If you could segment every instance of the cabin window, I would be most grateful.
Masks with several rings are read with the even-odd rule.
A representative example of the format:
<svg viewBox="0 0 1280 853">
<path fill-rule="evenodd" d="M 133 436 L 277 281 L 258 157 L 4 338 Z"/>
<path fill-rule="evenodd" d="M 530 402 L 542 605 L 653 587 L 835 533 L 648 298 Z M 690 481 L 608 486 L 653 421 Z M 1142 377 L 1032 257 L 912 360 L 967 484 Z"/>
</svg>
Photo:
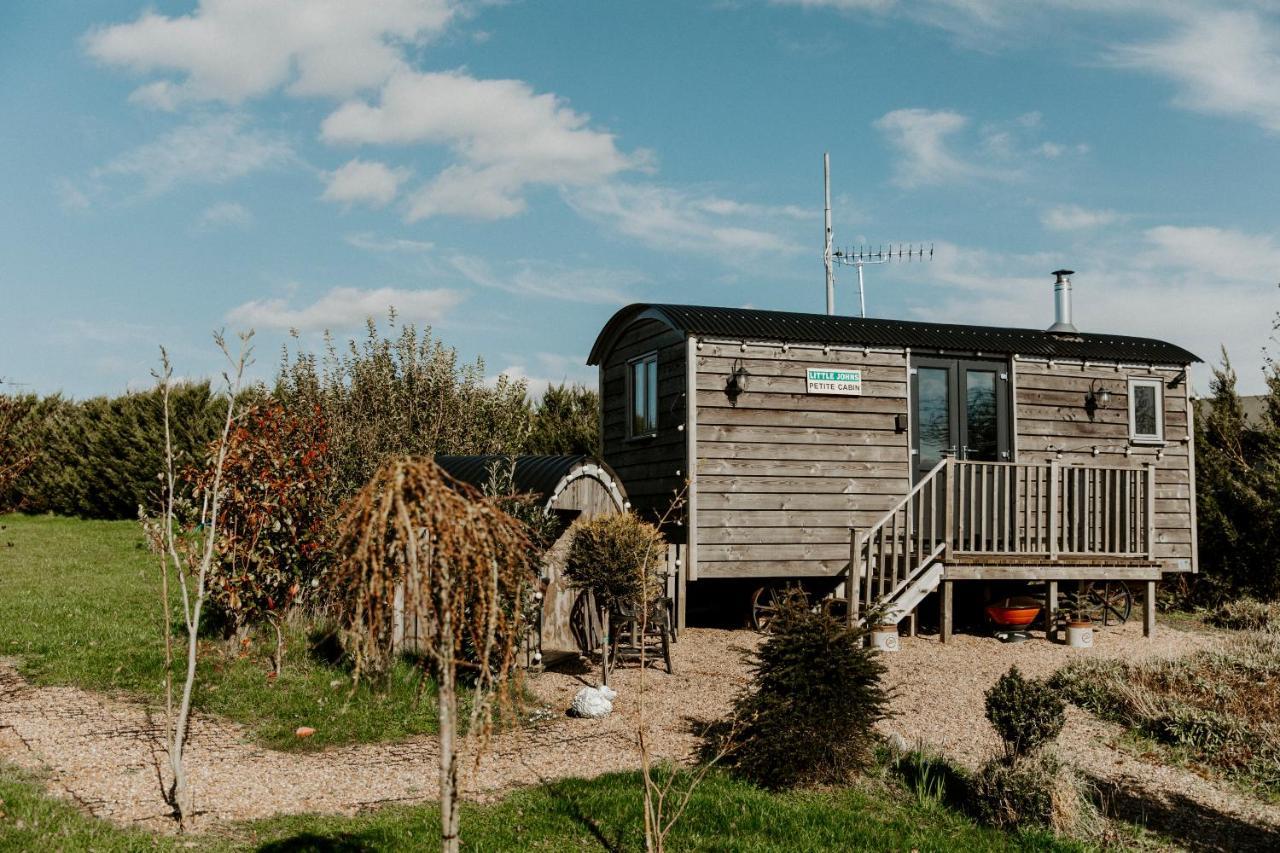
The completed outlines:
<svg viewBox="0 0 1280 853">
<path fill-rule="evenodd" d="M 654 435 L 657 431 L 658 392 L 657 387 L 657 353 L 649 353 L 630 362 L 629 379 L 629 432 L 631 437 L 644 437 Z"/>
<path fill-rule="evenodd" d="M 1131 379 L 1129 383 L 1129 407 L 1130 439 L 1136 442 L 1163 442 L 1163 402 L 1162 398 L 1163 382 L 1158 379 Z"/>
</svg>

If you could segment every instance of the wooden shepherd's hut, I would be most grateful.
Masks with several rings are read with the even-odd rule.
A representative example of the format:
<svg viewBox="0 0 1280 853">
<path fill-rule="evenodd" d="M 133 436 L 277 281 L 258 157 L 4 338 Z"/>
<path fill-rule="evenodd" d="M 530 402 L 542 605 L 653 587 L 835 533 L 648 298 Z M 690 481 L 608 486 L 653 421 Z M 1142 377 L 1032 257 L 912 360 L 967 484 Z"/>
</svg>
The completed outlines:
<svg viewBox="0 0 1280 853">
<path fill-rule="evenodd" d="M 1048 330 L 978 326 L 667 304 L 636 304 L 620 309 L 600 332 L 588 360 L 600 370 L 603 458 L 622 476 L 636 511 L 656 517 L 687 481 L 686 516 L 667 536 L 685 543 L 689 596 L 718 601 L 746 587 L 758 609 L 766 607 L 769 591 L 789 582 L 842 593 L 854 615 L 884 605 L 892 623 L 912 614 L 925 597 L 938 592 L 942 640 L 951 633 L 953 586 L 966 581 L 1045 581 L 1052 615 L 1061 581 L 1103 581 L 1128 594 L 1128 584 L 1145 585 L 1145 626 L 1152 629 L 1155 585 L 1165 574 L 1196 571 L 1194 435 L 1187 369 L 1198 357 L 1173 344 L 1145 338 L 1081 332 L 1070 322 L 1070 270 L 1056 274 L 1057 321 Z"/>
</svg>

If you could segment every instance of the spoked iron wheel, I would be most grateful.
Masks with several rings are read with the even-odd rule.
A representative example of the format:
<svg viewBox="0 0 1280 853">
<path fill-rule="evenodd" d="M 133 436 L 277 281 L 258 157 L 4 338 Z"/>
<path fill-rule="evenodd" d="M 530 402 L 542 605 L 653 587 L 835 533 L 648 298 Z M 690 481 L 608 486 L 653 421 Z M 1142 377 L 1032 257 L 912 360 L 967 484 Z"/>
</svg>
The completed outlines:
<svg viewBox="0 0 1280 853">
<path fill-rule="evenodd" d="M 1132 608 L 1132 595 L 1126 583 L 1118 581 L 1093 582 L 1089 588 L 1087 599 L 1088 614 L 1095 623 L 1099 623 L 1105 627 L 1113 625 L 1123 625 L 1129 618 Z"/>
<path fill-rule="evenodd" d="M 784 590 L 775 586 L 763 586 L 756 589 L 751 596 L 751 605 L 750 616 L 751 626 L 756 632 L 767 633 L 770 624 L 776 616 L 785 594 Z"/>
</svg>

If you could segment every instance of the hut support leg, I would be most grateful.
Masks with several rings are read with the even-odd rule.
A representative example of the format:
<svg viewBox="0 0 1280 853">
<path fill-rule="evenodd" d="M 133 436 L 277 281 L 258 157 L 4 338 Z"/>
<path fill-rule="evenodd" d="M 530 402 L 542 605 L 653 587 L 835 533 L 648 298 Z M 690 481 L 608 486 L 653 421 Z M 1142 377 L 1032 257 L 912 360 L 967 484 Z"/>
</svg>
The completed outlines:
<svg viewBox="0 0 1280 853">
<path fill-rule="evenodd" d="M 918 608 L 912 610 L 909 616 L 908 632 L 908 636 L 913 638 L 917 636 L 917 620 Z"/>
<path fill-rule="evenodd" d="M 1156 599 L 1156 581 L 1147 581 L 1144 599 L 1144 620 L 1143 627 L 1144 637 L 1150 638 L 1154 635 L 1155 625 Z"/>
<path fill-rule="evenodd" d="M 953 628 L 953 581 L 943 580 L 941 591 L 941 617 L 940 640 L 944 643 L 950 639 Z"/>
<path fill-rule="evenodd" d="M 1058 596 L 1059 592 L 1058 581 L 1050 579 L 1047 583 L 1046 639 L 1054 640 L 1057 628 L 1058 603 L 1059 605 Z"/>
</svg>

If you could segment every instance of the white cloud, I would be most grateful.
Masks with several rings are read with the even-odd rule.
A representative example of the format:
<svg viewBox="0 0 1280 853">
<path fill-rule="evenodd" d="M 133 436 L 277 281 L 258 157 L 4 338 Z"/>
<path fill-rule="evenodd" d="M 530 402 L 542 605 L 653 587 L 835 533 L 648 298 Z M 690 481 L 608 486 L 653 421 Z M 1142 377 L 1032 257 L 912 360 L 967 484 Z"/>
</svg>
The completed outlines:
<svg viewBox="0 0 1280 853">
<path fill-rule="evenodd" d="M 63 177 L 55 181 L 54 186 L 59 202 L 63 208 L 70 211 L 81 212 L 89 210 L 92 206 L 92 200 L 89 195 L 74 182 L 67 178 Z"/>
<path fill-rule="evenodd" d="M 164 192 L 184 182 L 221 183 L 262 169 L 292 162 L 295 156 L 289 144 L 280 136 L 249 128 L 246 118 L 233 113 L 199 117 L 173 129 L 153 141 L 119 156 L 98 170 L 99 175 L 121 175 L 141 179 L 146 193 L 154 195 Z"/>
<path fill-rule="evenodd" d="M 197 221 L 197 229 L 206 230 L 225 227 L 232 227 L 245 228 L 253 222 L 253 215 L 247 208 L 237 202 L 219 202 L 208 207 L 202 212 Z"/>
<path fill-rule="evenodd" d="M 284 85 L 292 95 L 344 97 L 375 86 L 406 66 L 402 57 L 404 45 L 420 44 L 443 31 L 457 12 L 454 0 L 366 0 L 357 4 L 343 0 L 202 0 L 190 15 L 169 16 L 148 10 L 133 22 L 96 28 L 84 36 L 85 51 L 102 63 L 144 73 L 165 73 L 177 76 L 147 83 L 134 92 L 133 100 L 168 110 L 186 101 L 220 101 L 233 104 L 268 93 Z"/>
<path fill-rule="evenodd" d="M 773 5 L 790 6 L 795 6 L 812 9 L 829 9 L 842 12 L 869 11 L 883 11 L 895 6 L 895 0 L 769 0 Z"/>
<path fill-rule="evenodd" d="M 1118 66 L 1150 72 L 1169 78 L 1181 86 L 1174 103 L 1192 111 L 1247 119 L 1274 133 L 1280 133 L 1280 35 L 1273 23 L 1251 10 L 1219 10 L 1188 15 L 1166 39 L 1115 47 L 1111 59 Z"/>
<path fill-rule="evenodd" d="M 456 291 L 445 289 L 399 289 L 387 287 L 372 289 L 338 287 L 330 290 L 308 305 L 293 307 L 287 299 L 277 298 L 250 301 L 234 308 L 226 315 L 229 323 L 254 328 L 294 329 L 304 331 L 344 328 L 359 324 L 368 318 L 384 315 L 392 306 L 403 320 L 411 322 L 435 323 L 460 302 L 463 296 Z"/>
<path fill-rule="evenodd" d="M 432 251 L 435 247 L 434 243 L 427 241 L 423 241 L 400 238 L 382 238 L 370 233 L 349 234 L 343 239 L 351 246 L 368 251 L 383 253 L 390 252 L 397 252 L 420 253 Z"/>
<path fill-rule="evenodd" d="M 525 382 L 530 396 L 536 400 L 541 397 L 549 386 L 567 383 L 583 385 L 594 390 L 599 380 L 595 370 L 585 365 L 585 357 L 563 355 L 545 352 L 534 353 L 531 368 L 528 358 L 513 359 L 511 364 L 486 380 L 490 385 L 495 384 L 500 376 Z"/>
<path fill-rule="evenodd" d="M 968 125 L 968 118 L 953 111 L 913 108 L 895 110 L 876 120 L 873 126 L 882 133 L 899 152 L 900 158 L 895 167 L 895 183 L 907 189 L 928 185 L 951 183 L 969 179 L 981 173 L 978 167 L 960 158 L 951 150 L 949 140 Z"/>
<path fill-rule="evenodd" d="M 1048 209 L 1041 213 L 1041 223 L 1050 230 L 1061 231 L 1084 230 L 1117 223 L 1127 218 L 1116 211 L 1104 209 L 1090 209 L 1075 205 L 1060 205 Z"/>
<path fill-rule="evenodd" d="M 566 200 L 580 214 L 607 224 L 622 233 L 658 250 L 673 250 L 731 258 L 742 256 L 758 257 L 765 254 L 795 254 L 803 251 L 796 243 L 779 233 L 778 223 L 761 214 L 776 213 L 776 208 L 746 206 L 759 216 L 754 220 L 728 219 L 728 214 L 745 212 L 736 203 L 673 188 L 651 185 L 607 184 L 566 193 Z"/>
<path fill-rule="evenodd" d="M 1145 336 L 1171 341 L 1213 363 L 1225 342 L 1240 373 L 1242 389 L 1247 393 L 1262 392 L 1261 349 L 1267 344 L 1280 300 L 1275 283 L 1280 280 L 1280 238 L 1219 228 L 1160 226 L 1140 232 L 1138 252 L 1125 240 L 1093 247 L 1087 256 L 1067 258 L 1055 253 L 1009 254 L 938 244 L 933 265 L 917 274 L 905 267 L 896 273 L 906 279 L 918 275 L 931 298 L 918 302 L 910 311 L 922 319 L 1045 329 L 1053 320 L 1052 270 L 1065 264 L 1078 270 L 1074 278 L 1074 321 L 1081 330 Z M 1207 367 L 1195 368 L 1199 391 L 1206 391 Z"/>
<path fill-rule="evenodd" d="M 384 206 L 394 200 L 401 184 L 408 176 L 408 169 L 392 168 L 381 162 L 353 159 L 336 170 L 326 174 L 327 185 L 322 196 L 325 200 L 348 204 L 362 203 L 378 207 Z"/>
<path fill-rule="evenodd" d="M 482 258 L 459 254 L 448 258 L 453 269 L 474 284 L 511 293 L 520 296 L 531 296 L 585 303 L 611 304 L 615 305 L 630 301 L 627 291 L 647 281 L 646 277 L 637 272 L 601 269 L 571 269 L 560 265 L 528 261 L 519 262 L 518 267 L 512 271 L 494 271 L 489 262 Z"/>
<path fill-rule="evenodd" d="M 625 170 L 643 167 L 649 162 L 647 153 L 625 154 L 619 150 L 612 134 L 590 128 L 588 117 L 573 110 L 554 94 L 534 92 L 528 84 L 518 80 L 480 80 L 460 72 L 426 73 L 403 72 L 392 77 L 382 89 L 377 104 L 357 100 L 345 103 L 323 121 L 322 138 L 334 144 L 397 144 L 428 143 L 448 146 L 459 159 L 411 196 L 408 217 L 411 221 L 431 216 L 453 214 L 489 220 L 511 216 L 525 209 L 524 190 L 530 185 L 581 186 L 596 183 Z"/>
</svg>

